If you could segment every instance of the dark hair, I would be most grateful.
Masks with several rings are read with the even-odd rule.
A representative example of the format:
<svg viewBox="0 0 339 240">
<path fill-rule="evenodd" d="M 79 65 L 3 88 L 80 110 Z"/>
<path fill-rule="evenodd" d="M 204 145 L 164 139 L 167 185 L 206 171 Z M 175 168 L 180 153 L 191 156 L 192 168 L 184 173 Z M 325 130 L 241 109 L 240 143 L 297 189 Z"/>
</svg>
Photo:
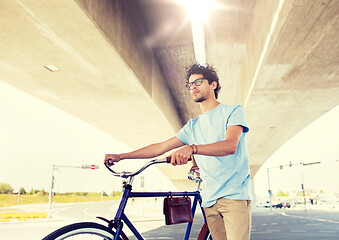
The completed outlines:
<svg viewBox="0 0 339 240">
<path fill-rule="evenodd" d="M 221 87 L 219 83 L 219 77 L 218 77 L 216 69 L 212 66 L 209 65 L 203 66 L 198 63 L 196 63 L 188 67 L 186 67 L 186 79 L 188 83 L 189 77 L 193 74 L 202 74 L 205 80 L 206 78 L 210 84 L 215 81 L 217 84 L 216 90 L 215 88 L 214 91 L 216 99 L 218 98 L 218 94 L 221 88 Z"/>
</svg>

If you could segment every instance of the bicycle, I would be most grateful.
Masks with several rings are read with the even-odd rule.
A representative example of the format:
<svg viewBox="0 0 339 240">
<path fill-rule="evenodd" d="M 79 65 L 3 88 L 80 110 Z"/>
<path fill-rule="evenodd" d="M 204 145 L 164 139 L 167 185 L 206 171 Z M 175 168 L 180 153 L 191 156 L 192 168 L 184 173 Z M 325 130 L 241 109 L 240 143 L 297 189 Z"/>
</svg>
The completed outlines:
<svg viewBox="0 0 339 240">
<path fill-rule="evenodd" d="M 142 236 L 125 214 L 124 212 L 129 198 L 146 197 L 158 197 L 181 196 L 189 196 L 194 197 L 192 205 L 192 209 L 193 222 L 188 222 L 187 225 L 184 240 L 188 240 L 190 235 L 197 205 L 199 203 L 204 220 L 204 224 L 201 229 L 197 239 L 202 240 L 212 239 L 207 226 L 206 219 L 203 207 L 201 206 L 202 200 L 200 193 L 200 185 L 202 181 L 197 175 L 199 170 L 197 166 L 193 166 L 188 173 L 188 178 L 192 181 L 198 183 L 197 191 L 191 192 L 132 192 L 132 185 L 134 177 L 139 174 L 151 165 L 162 163 L 167 163 L 171 162 L 169 157 L 165 159 L 155 159 L 148 162 L 138 170 L 134 172 L 117 172 L 112 169 L 105 163 L 105 165 L 110 172 L 115 176 L 126 179 L 123 189 L 123 194 L 117 211 L 114 220 L 109 220 L 102 217 L 96 217 L 102 220 L 109 226 L 105 226 L 94 222 L 83 222 L 71 224 L 63 227 L 53 232 L 44 238 L 42 240 L 83 239 L 88 239 L 91 234 L 91 239 L 120 240 L 128 240 L 127 235 L 122 231 L 124 224 L 128 227 L 137 239 L 141 240 L 145 239 Z"/>
</svg>

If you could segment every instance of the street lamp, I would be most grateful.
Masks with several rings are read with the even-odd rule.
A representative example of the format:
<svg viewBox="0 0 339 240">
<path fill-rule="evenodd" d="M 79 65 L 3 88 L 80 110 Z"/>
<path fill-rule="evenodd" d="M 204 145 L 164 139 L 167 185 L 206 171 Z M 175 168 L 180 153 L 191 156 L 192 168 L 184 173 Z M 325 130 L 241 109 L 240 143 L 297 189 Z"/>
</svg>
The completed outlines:
<svg viewBox="0 0 339 240">
<path fill-rule="evenodd" d="M 307 200 L 306 202 L 305 190 L 304 181 L 303 174 L 303 170 L 301 171 L 302 181 L 301 188 L 302 188 L 304 200 L 304 206 L 305 212 L 307 211 L 306 208 L 306 204 Z M 305 166 L 313 165 L 315 164 L 319 164 L 322 162 L 312 162 L 308 163 L 300 163 L 300 165 Z"/>
<path fill-rule="evenodd" d="M 49 195 L 49 201 L 48 208 L 47 219 L 49 219 L 51 215 L 51 206 L 54 184 L 55 177 L 54 176 L 54 170 L 58 170 L 60 168 L 73 168 L 90 169 L 99 169 L 99 165 L 89 165 L 75 166 L 57 165 L 53 165 L 52 170 L 52 175 L 50 188 Z"/>
<path fill-rule="evenodd" d="M 270 198 L 270 209 L 272 212 L 272 190 L 270 186 L 269 170 L 269 169 L 278 168 L 281 170 L 284 169 L 282 168 L 287 166 L 290 167 L 294 164 L 290 163 L 292 162 L 290 161 L 289 165 L 282 165 L 274 167 L 268 168 L 267 168 L 268 184 L 269 189 L 268 191 Z"/>
<path fill-rule="evenodd" d="M 269 172 L 269 168 L 267 168 L 268 183 L 268 187 L 269 187 L 268 191 L 270 199 L 270 209 L 272 212 L 272 194 L 270 185 Z"/>
<path fill-rule="evenodd" d="M 270 198 L 270 208 L 272 212 L 272 190 L 270 185 L 269 170 L 269 169 L 278 168 L 281 170 L 285 167 L 291 167 L 297 165 L 307 166 L 310 165 L 318 164 L 322 163 L 319 161 L 319 162 L 301 163 L 292 164 L 291 161 L 290 161 L 288 165 L 282 165 L 274 167 L 267 168 L 268 183 L 268 187 L 269 187 L 268 191 Z M 304 200 L 305 210 L 306 213 L 306 199 L 304 185 L 303 174 L 303 170 L 302 173 L 302 182 L 301 186 L 303 191 Z"/>
</svg>

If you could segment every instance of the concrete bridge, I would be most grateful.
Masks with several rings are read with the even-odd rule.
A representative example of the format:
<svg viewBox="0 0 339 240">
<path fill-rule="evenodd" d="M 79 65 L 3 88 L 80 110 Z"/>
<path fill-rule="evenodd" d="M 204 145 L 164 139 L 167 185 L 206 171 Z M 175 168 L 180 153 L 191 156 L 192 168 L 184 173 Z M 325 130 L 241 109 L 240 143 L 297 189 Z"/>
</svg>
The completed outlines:
<svg viewBox="0 0 339 240">
<path fill-rule="evenodd" d="M 212 64 L 218 69 L 222 87 L 219 100 L 225 103 L 244 105 L 251 131 L 247 137 L 250 155 L 252 177 L 256 174 L 261 165 L 283 144 L 313 121 L 339 104 L 339 79 L 338 75 L 339 51 L 339 1 L 335 0 L 256 0 L 220 0 L 198 9 L 196 0 L 188 7 L 179 0 L 56 0 L 49 1 L 35 0 L 3 0 L 0 4 L 0 80 L 43 100 L 93 125 L 133 148 L 171 138 L 188 120 L 199 115 L 199 109 L 185 88 L 184 67 L 196 61 Z M 182 176 L 179 171 L 167 171 L 165 166 L 162 171 L 175 183 L 180 183 Z M 186 172 L 187 166 L 179 168 Z"/>
</svg>

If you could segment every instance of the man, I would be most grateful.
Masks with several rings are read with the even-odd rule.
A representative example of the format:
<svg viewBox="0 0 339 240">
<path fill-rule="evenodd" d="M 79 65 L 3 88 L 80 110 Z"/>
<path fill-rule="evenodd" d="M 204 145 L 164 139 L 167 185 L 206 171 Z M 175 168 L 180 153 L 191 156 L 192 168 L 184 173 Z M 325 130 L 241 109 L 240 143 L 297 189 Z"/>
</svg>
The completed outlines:
<svg viewBox="0 0 339 240">
<path fill-rule="evenodd" d="M 218 93 L 220 89 L 219 79 L 215 69 L 211 66 L 202 66 L 198 64 L 194 64 L 186 69 L 187 89 L 191 91 L 194 101 L 198 103 L 202 112 L 197 118 L 189 120 L 176 136 L 166 141 L 150 145 L 132 152 L 119 154 L 105 154 L 105 161 L 112 165 L 121 159 L 152 158 L 163 154 L 173 149 L 180 148 L 171 154 L 171 164 L 176 165 L 187 164 L 188 158 L 194 153 L 196 162 L 200 170 L 200 175 L 203 180 L 202 198 L 208 226 L 214 240 L 242 240 L 250 238 L 251 224 L 251 215 L 250 202 L 251 198 L 249 164 L 245 134 L 249 131 L 243 108 L 239 105 L 227 105 L 217 101 Z"/>
</svg>

